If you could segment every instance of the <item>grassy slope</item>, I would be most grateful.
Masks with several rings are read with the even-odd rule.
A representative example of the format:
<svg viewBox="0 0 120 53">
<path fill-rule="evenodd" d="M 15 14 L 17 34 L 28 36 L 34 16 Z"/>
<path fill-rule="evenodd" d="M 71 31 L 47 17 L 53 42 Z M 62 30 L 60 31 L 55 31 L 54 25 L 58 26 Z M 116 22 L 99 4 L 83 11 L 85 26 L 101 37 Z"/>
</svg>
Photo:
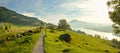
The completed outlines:
<svg viewBox="0 0 120 53">
<path fill-rule="evenodd" d="M 34 48 L 34 46 L 39 37 L 40 36 L 41 36 L 43 31 L 40 32 L 40 33 L 29 35 L 31 36 L 24 36 L 23 38 L 15 39 L 17 40 L 12 40 L 8 42 L 3 43 L 1 44 L 0 42 L 0 53 L 31 53 L 33 48 Z M 20 27 L 16 26 L 12 26 L 12 29 L 11 27 L 10 32 L 7 32 L 0 34 L 0 39 L 5 38 L 3 37 L 10 36 L 12 34 L 16 34 L 22 32 L 20 31 L 24 31 L 36 28 L 37 27 L 23 26 L 18 26 Z M 26 38 L 28 37 L 31 37 L 32 39 L 32 43 L 26 43 L 22 45 L 18 44 Z"/>
<path fill-rule="evenodd" d="M 55 33 L 53 33 L 47 32 L 47 34 L 44 41 L 45 43 L 45 49 L 46 53 L 63 53 L 62 50 L 66 49 L 70 49 L 72 50 L 68 53 L 105 53 L 105 50 L 109 50 L 110 53 L 117 53 L 118 51 L 118 49 L 117 48 L 113 48 L 110 44 L 106 43 L 106 41 L 102 40 L 101 39 L 88 36 L 82 34 L 78 34 L 70 31 L 65 32 L 61 31 L 55 31 Z M 63 34 L 64 33 L 69 33 L 70 34 L 72 38 L 72 42 L 70 44 L 65 42 L 60 41 L 60 40 L 57 42 L 54 41 L 59 39 L 57 38 L 61 35 L 59 34 Z M 88 45 L 83 44 L 85 43 L 88 43 Z"/>
<path fill-rule="evenodd" d="M 4 39 L 6 36 L 10 36 L 14 34 L 14 35 L 22 32 L 23 31 L 32 30 L 30 29 L 35 29 L 37 27 L 27 26 L 18 26 L 12 25 L 9 31 L 10 32 L 1 32 L 0 35 L 0 39 Z"/>
</svg>

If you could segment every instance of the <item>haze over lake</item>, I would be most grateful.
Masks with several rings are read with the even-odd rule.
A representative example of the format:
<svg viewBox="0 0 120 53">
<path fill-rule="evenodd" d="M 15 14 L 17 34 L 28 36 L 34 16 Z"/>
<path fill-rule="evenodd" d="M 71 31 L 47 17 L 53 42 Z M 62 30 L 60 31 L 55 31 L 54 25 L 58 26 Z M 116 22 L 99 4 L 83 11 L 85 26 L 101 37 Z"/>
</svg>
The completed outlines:
<svg viewBox="0 0 120 53">
<path fill-rule="evenodd" d="M 103 39 L 106 39 L 111 40 L 115 38 L 115 39 L 120 40 L 120 37 L 113 35 L 112 31 L 111 33 L 98 31 L 93 30 L 89 29 L 81 28 L 76 29 L 79 30 L 80 30 L 86 33 L 87 34 L 94 36 L 97 35 L 101 35 L 99 36 Z"/>
</svg>

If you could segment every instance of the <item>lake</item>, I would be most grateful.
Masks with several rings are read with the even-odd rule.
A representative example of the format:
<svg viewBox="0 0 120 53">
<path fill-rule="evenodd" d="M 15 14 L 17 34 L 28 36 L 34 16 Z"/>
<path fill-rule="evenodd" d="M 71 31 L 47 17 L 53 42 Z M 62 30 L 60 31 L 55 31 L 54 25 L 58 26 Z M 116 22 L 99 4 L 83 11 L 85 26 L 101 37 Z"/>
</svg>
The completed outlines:
<svg viewBox="0 0 120 53">
<path fill-rule="evenodd" d="M 79 28 L 79 30 L 83 31 L 87 34 L 95 36 L 97 34 L 98 36 L 99 34 L 101 38 L 104 39 L 112 40 L 114 38 L 118 40 L 120 40 L 120 37 L 113 35 L 113 33 L 102 32 L 93 30 L 83 28 Z"/>
</svg>

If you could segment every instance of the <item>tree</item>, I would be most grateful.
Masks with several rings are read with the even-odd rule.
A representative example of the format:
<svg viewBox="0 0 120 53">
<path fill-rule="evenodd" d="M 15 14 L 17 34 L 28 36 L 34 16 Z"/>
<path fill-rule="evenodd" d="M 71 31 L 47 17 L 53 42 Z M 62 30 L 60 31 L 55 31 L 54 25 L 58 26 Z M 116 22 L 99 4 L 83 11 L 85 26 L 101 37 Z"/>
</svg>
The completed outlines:
<svg viewBox="0 0 120 53">
<path fill-rule="evenodd" d="M 116 34 L 120 33 L 120 26 L 116 24 L 113 24 L 112 26 L 114 29 L 113 30 Z"/>
<path fill-rule="evenodd" d="M 116 39 L 112 39 L 111 42 L 112 42 L 114 47 L 120 48 L 120 41 L 119 41 Z"/>
<path fill-rule="evenodd" d="M 108 1 L 107 5 L 109 6 L 109 9 L 112 9 L 112 11 L 111 10 L 109 11 L 110 18 L 115 24 L 114 24 L 113 28 L 115 28 L 115 30 L 114 29 L 115 33 L 120 33 L 120 28 L 119 27 L 120 27 L 120 0 L 110 0 L 110 1 Z M 116 24 L 118 24 L 116 25 Z M 117 26 L 118 25 L 118 26 Z M 117 27 L 117 28 L 116 28 Z"/>
<path fill-rule="evenodd" d="M 65 19 L 61 19 L 60 21 L 59 19 L 58 28 L 59 29 L 63 30 L 70 29 L 71 29 L 70 26 Z"/>
<path fill-rule="evenodd" d="M 42 21 L 40 23 L 41 27 L 45 27 L 45 25 L 46 23 Z"/>
<path fill-rule="evenodd" d="M 50 29 L 50 32 L 54 32 L 55 28 L 56 30 L 56 25 L 49 23 L 45 24 L 48 26 L 46 27 Z"/>
</svg>

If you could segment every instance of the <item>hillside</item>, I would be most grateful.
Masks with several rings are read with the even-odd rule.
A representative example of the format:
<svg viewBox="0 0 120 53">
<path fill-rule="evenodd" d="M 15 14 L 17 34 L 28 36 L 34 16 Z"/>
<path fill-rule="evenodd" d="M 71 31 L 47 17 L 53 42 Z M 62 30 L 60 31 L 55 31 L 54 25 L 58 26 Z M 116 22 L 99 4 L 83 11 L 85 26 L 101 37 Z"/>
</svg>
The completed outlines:
<svg viewBox="0 0 120 53">
<path fill-rule="evenodd" d="M 76 30 L 77 29 L 78 30 L 79 28 L 79 31 L 81 27 L 82 28 L 94 30 L 104 32 L 112 32 L 112 28 L 111 24 L 106 24 L 94 23 L 89 23 L 76 20 L 73 20 L 68 23 L 70 24 L 72 28 Z"/>
<path fill-rule="evenodd" d="M 48 29 L 45 39 L 44 38 L 44 42 L 45 52 L 48 53 L 118 53 L 118 49 L 111 46 L 111 44 L 108 44 L 110 43 L 106 41 L 99 38 L 94 38 L 96 37 L 89 36 L 82 34 L 78 34 L 74 32 L 70 31 L 65 32 L 63 31 L 55 31 L 55 33 L 50 33 Z M 62 34 L 63 34 L 66 33 L 70 34 L 70 35 L 72 39 L 71 43 L 69 43 L 62 41 L 59 40 L 59 36 Z"/>
<path fill-rule="evenodd" d="M 38 19 L 33 17 L 29 17 L 19 14 L 14 11 L 8 9 L 4 7 L 0 7 L 0 22 L 7 22 L 17 25 L 38 25 L 41 24 L 39 23 L 43 21 L 38 20 Z"/>
<path fill-rule="evenodd" d="M 34 45 L 35 45 L 39 37 L 42 35 L 43 31 L 44 30 L 39 31 L 39 32 L 35 32 L 37 29 L 37 31 L 39 30 L 38 27 L 28 26 L 21 26 L 11 25 L 11 29 L 10 27 L 9 32 L 5 31 L 5 32 L 0 33 L 0 53 L 32 53 L 33 48 L 34 50 Z M 30 33 L 27 31 L 35 31 L 33 32 L 35 33 Z"/>
</svg>

